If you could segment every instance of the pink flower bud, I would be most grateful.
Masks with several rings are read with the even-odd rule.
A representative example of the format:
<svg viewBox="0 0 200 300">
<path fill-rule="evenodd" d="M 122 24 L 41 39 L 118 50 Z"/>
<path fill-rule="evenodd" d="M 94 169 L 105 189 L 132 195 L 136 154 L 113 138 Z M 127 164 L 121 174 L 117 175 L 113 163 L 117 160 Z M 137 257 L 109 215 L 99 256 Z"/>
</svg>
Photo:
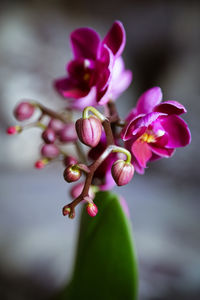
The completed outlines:
<svg viewBox="0 0 200 300">
<path fill-rule="evenodd" d="M 113 165 L 111 170 L 113 178 L 118 186 L 120 186 L 128 184 L 132 178 L 134 173 L 134 168 L 132 164 L 130 163 L 128 163 L 123 160 L 117 160 Z"/>
<path fill-rule="evenodd" d="M 96 205 L 92 202 L 91 202 L 87 204 L 86 208 L 87 212 L 91 217 L 95 217 L 98 212 L 98 209 Z"/>
<path fill-rule="evenodd" d="M 45 143 L 50 144 L 54 143 L 56 138 L 55 131 L 53 129 L 49 128 L 48 128 L 42 133 L 42 137 Z"/>
<path fill-rule="evenodd" d="M 77 136 L 75 128 L 74 123 L 69 123 L 65 125 L 59 132 L 59 138 L 61 142 L 73 142 L 77 140 Z"/>
<path fill-rule="evenodd" d="M 16 126 L 12 126 L 7 128 L 6 132 L 8 133 L 6 134 L 12 135 L 16 134 L 22 131 L 22 127 L 17 125 Z"/>
<path fill-rule="evenodd" d="M 101 137 L 102 131 L 102 125 L 100 121 L 100 120 L 95 117 L 92 116 L 87 119 L 83 119 L 83 118 L 77 120 L 76 123 L 76 130 L 79 138 L 81 142 L 88 146 L 93 147 L 95 147 L 99 142 Z"/>
<path fill-rule="evenodd" d="M 34 105 L 30 104 L 32 103 L 24 102 L 20 102 L 22 103 L 18 104 L 14 111 L 14 115 L 17 120 L 19 121 L 23 121 L 29 119 L 33 114 L 35 109 Z"/>
<path fill-rule="evenodd" d="M 48 125 L 48 128 L 50 128 L 54 130 L 56 132 L 54 133 L 58 133 L 64 126 L 64 124 L 61 120 L 55 119 L 51 119 Z"/>
<path fill-rule="evenodd" d="M 72 156 L 66 156 L 63 160 L 64 165 L 67 166 L 72 165 L 77 163 L 77 159 Z"/>
<path fill-rule="evenodd" d="M 60 152 L 57 146 L 53 144 L 46 144 L 42 146 L 41 151 L 42 156 L 49 158 L 54 158 L 58 156 Z"/>
<path fill-rule="evenodd" d="M 46 166 L 49 162 L 50 161 L 46 158 L 42 158 L 44 159 L 41 159 L 37 161 L 36 161 L 34 165 L 36 169 L 41 169 L 45 167 L 45 164 Z"/>
<path fill-rule="evenodd" d="M 42 160 L 37 160 L 39 161 L 36 161 L 34 166 L 35 166 L 36 169 L 40 169 L 44 168 L 45 164 Z"/>
<path fill-rule="evenodd" d="M 69 165 L 64 171 L 63 175 L 65 180 L 70 183 L 71 182 L 73 182 L 79 180 L 80 176 L 81 178 L 82 172 L 75 166 L 77 165 Z"/>
</svg>

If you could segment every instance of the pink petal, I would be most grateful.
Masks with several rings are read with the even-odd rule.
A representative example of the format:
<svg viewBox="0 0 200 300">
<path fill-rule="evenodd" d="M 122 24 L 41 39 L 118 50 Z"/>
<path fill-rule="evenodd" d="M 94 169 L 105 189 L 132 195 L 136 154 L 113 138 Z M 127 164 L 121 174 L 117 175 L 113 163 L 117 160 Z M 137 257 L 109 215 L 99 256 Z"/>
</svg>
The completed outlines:
<svg viewBox="0 0 200 300">
<path fill-rule="evenodd" d="M 97 77 L 97 89 L 98 93 L 97 100 L 98 101 L 100 105 L 102 105 L 108 102 L 108 91 L 110 90 L 110 86 L 109 86 L 111 81 L 113 69 L 114 58 L 113 54 L 109 48 L 105 45 L 102 47 L 101 56 L 101 60 L 98 64 L 98 67 L 96 71 Z"/>
<path fill-rule="evenodd" d="M 87 106 L 97 106 L 96 97 L 96 87 L 92 87 L 90 91 L 86 96 L 75 100 L 70 102 L 70 107 L 77 110 L 82 110 Z"/>
<path fill-rule="evenodd" d="M 145 171 L 144 167 L 143 167 L 139 164 L 135 158 L 132 159 L 132 163 L 134 166 L 135 170 L 138 174 L 142 175 L 146 172 Z"/>
<path fill-rule="evenodd" d="M 138 139 L 138 140 L 134 142 L 131 148 L 131 150 L 133 154 L 137 160 L 140 165 L 144 168 L 146 167 L 146 163 L 148 162 L 152 155 L 152 152 L 149 146 L 146 142 L 143 142 Z"/>
<path fill-rule="evenodd" d="M 127 89 L 130 84 L 132 80 L 132 72 L 129 70 L 125 70 L 124 63 L 122 58 L 121 56 L 116 60 L 115 61 L 114 66 L 112 71 L 111 88 L 110 95 L 111 93 L 111 99 L 116 99 L 123 91 Z"/>
<path fill-rule="evenodd" d="M 132 154 L 132 158 L 131 161 L 135 168 L 135 171 L 138 173 L 142 175 L 143 173 L 144 175 L 144 169 L 138 162 L 134 156 Z M 127 141 L 124 143 L 125 147 L 125 148 L 131 152 L 131 148 L 133 143 L 134 143 L 135 140 L 130 139 L 132 140 Z"/>
<path fill-rule="evenodd" d="M 163 148 L 168 142 L 168 138 L 169 140 L 168 136 L 169 135 L 165 133 L 163 136 L 156 138 L 156 141 L 155 146 L 161 148 Z"/>
<path fill-rule="evenodd" d="M 101 59 L 99 59 L 104 66 L 108 67 L 109 70 L 112 70 L 113 69 L 114 61 L 114 56 L 110 48 L 105 44 L 101 47 L 100 58 Z"/>
<path fill-rule="evenodd" d="M 165 131 L 168 135 L 168 142 L 166 146 L 166 147 L 170 148 L 174 148 L 181 147 L 185 146 L 190 143 L 191 139 L 191 134 L 189 130 L 188 125 L 182 119 L 175 115 L 171 115 L 169 116 L 161 119 L 161 123 Z"/>
<path fill-rule="evenodd" d="M 171 115 L 171 114 L 180 115 L 180 114 L 185 113 L 187 112 L 184 106 L 180 103 L 176 101 L 166 101 L 162 103 L 161 103 L 154 108 L 154 111 L 166 113 L 166 114 Z"/>
<path fill-rule="evenodd" d="M 134 118 L 122 131 L 122 139 L 125 141 L 131 138 L 132 138 L 133 135 L 138 134 L 138 133 L 141 129 L 142 128 L 146 128 L 152 123 L 159 117 L 165 115 L 165 114 L 160 113 L 156 112 L 152 112 L 145 115 L 141 114 Z"/>
<path fill-rule="evenodd" d="M 142 114 L 149 113 L 153 111 L 154 107 L 160 103 L 162 99 L 162 92 L 160 88 L 161 87 L 153 87 L 142 94 L 138 100 L 137 106 L 137 110 L 138 114 Z"/>
<path fill-rule="evenodd" d="M 171 157 L 173 154 L 175 150 L 173 149 L 160 148 L 155 146 L 156 145 L 150 144 L 149 145 L 149 146 L 153 153 L 154 153 L 161 157 Z"/>
<path fill-rule="evenodd" d="M 71 38 L 71 45 L 73 53 L 75 58 L 87 58 L 95 60 L 97 57 L 99 49 L 100 41 L 99 35 L 92 29 L 88 28 L 79 28 L 71 33 L 70 40 Z"/>
<path fill-rule="evenodd" d="M 117 21 L 115 21 L 111 28 L 105 37 L 102 43 L 102 44 L 106 44 L 111 50 L 116 57 L 120 56 L 125 46 L 126 38 L 125 31 L 123 26 L 121 22 Z"/>
<path fill-rule="evenodd" d="M 63 78 L 62 78 L 55 81 L 54 84 L 55 89 L 64 97 L 67 98 L 73 98 L 77 99 L 86 96 L 88 92 L 86 91 L 84 91 L 78 88 L 76 84 L 69 78 L 65 78 L 67 77 Z"/>
</svg>

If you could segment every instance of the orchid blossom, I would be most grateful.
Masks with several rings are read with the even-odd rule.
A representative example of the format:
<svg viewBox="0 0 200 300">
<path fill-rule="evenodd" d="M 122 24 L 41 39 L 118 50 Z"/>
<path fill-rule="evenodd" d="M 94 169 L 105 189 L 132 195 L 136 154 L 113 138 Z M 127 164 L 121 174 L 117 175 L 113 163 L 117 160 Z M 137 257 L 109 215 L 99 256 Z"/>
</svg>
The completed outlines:
<svg viewBox="0 0 200 300">
<path fill-rule="evenodd" d="M 188 127 L 185 121 L 178 116 L 186 112 L 185 106 L 176 101 L 166 101 L 161 103 L 162 97 L 162 90 L 158 87 L 153 87 L 142 94 L 138 101 L 137 106 L 129 114 L 127 118 L 127 124 L 122 131 L 121 136 L 125 143 L 125 147 L 130 150 L 133 156 L 132 161 L 138 173 L 144 173 L 144 169 L 146 168 L 147 162 L 159 159 L 163 157 L 171 157 L 173 154 L 176 148 L 185 146 L 189 144 L 191 139 L 191 135 Z"/>
<path fill-rule="evenodd" d="M 132 79 L 132 75 L 131 71 L 125 69 L 124 63 L 121 55 L 125 46 L 126 39 L 124 27 L 121 22 L 116 21 L 112 26 L 103 40 L 101 41 L 99 36 L 92 28 L 80 28 L 72 32 L 70 38 L 71 46 L 74 57 L 74 59 L 68 63 L 67 68 L 68 76 L 55 80 L 55 89 L 65 98 L 69 99 L 69 106 L 74 109 L 81 110 L 85 107 L 90 105 L 94 106 L 101 105 L 105 105 L 108 101 L 116 99 L 130 84 Z"/>
</svg>

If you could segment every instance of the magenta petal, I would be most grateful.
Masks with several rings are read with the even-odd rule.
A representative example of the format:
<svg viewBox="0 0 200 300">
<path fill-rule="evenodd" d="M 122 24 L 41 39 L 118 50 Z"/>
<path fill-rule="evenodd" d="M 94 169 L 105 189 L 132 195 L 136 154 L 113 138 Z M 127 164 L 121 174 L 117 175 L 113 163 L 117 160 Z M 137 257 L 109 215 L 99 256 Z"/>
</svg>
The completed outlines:
<svg viewBox="0 0 200 300">
<path fill-rule="evenodd" d="M 131 138 L 132 138 L 132 136 L 138 133 L 141 128 L 146 128 L 159 117 L 165 115 L 165 114 L 157 112 L 153 112 L 145 115 L 140 115 L 135 118 L 123 129 L 122 134 L 122 139 L 125 141 Z"/>
<path fill-rule="evenodd" d="M 144 169 L 138 162 L 134 156 L 132 154 L 132 158 L 131 161 L 135 168 L 135 171 L 138 173 L 142 175 L 143 173 L 144 175 Z M 133 139 L 130 140 L 124 143 L 126 149 L 128 149 L 131 153 L 131 148 L 133 143 L 134 143 L 135 140 Z"/>
<path fill-rule="evenodd" d="M 86 96 L 75 100 L 76 101 L 71 101 L 70 103 L 70 107 L 73 109 L 79 110 L 83 110 L 86 106 L 97 106 L 96 97 L 96 88 L 94 87 L 92 87 L 90 91 Z"/>
<path fill-rule="evenodd" d="M 140 165 L 144 168 L 146 167 L 146 163 L 148 162 L 152 155 L 152 152 L 149 146 L 146 142 L 143 142 L 138 139 L 138 140 L 134 142 L 131 148 L 131 150 L 133 154 L 137 160 Z"/>
<path fill-rule="evenodd" d="M 144 114 L 149 113 L 153 111 L 154 107 L 160 103 L 162 99 L 162 92 L 160 88 L 161 87 L 153 87 L 142 94 L 138 100 L 137 107 L 137 113 L 140 114 Z"/>
<path fill-rule="evenodd" d="M 155 146 L 156 145 L 150 144 L 149 145 L 150 149 L 151 147 L 152 152 L 156 154 L 161 157 L 171 157 L 173 154 L 175 150 L 173 149 L 160 148 Z"/>
<path fill-rule="evenodd" d="M 100 97 L 99 95 L 98 100 L 99 102 L 103 96 L 108 89 L 112 77 L 113 69 L 114 57 L 110 49 L 105 45 L 104 45 L 101 50 L 101 60 L 98 64 L 98 67 L 96 71 L 97 78 L 97 89 L 99 93 Z"/>
<path fill-rule="evenodd" d="M 171 115 L 169 116 L 161 119 L 161 123 L 165 131 L 168 135 L 168 142 L 166 146 L 164 147 L 173 148 L 181 147 L 185 146 L 190 143 L 191 139 L 191 134 L 189 130 L 188 125 L 182 119 L 175 115 Z"/>
<path fill-rule="evenodd" d="M 116 57 L 120 56 L 125 46 L 126 38 L 125 31 L 123 26 L 121 22 L 117 21 L 115 21 L 111 28 L 105 37 L 102 43 L 102 44 L 106 44 L 111 50 Z"/>
<path fill-rule="evenodd" d="M 110 93 L 110 86 L 108 85 L 103 91 L 99 91 L 97 94 L 97 101 L 99 105 L 105 105 L 109 100 L 110 102 L 110 97 L 109 99 Z"/>
<path fill-rule="evenodd" d="M 80 90 L 74 83 L 70 78 L 63 78 L 59 79 L 54 82 L 54 86 L 55 88 L 63 97 L 68 98 L 73 98 L 77 99 L 86 96 L 88 92 Z"/>
<path fill-rule="evenodd" d="M 108 67 L 109 70 L 113 69 L 114 60 L 114 56 L 110 48 L 109 48 L 106 44 L 102 46 L 101 49 L 100 55 L 100 59 L 99 59 L 104 66 Z"/>
<path fill-rule="evenodd" d="M 165 113 L 169 115 L 173 114 L 178 115 L 185 113 L 186 113 L 186 110 L 184 106 L 180 103 L 176 101 L 166 101 L 162 103 L 161 103 L 154 108 L 154 111 L 161 112 Z"/>
<path fill-rule="evenodd" d="M 100 41 L 99 35 L 93 30 L 89 28 L 79 28 L 71 33 L 70 37 L 71 39 L 71 45 L 73 53 L 75 58 L 87 58 L 95 60 L 97 57 L 99 49 Z"/>
</svg>

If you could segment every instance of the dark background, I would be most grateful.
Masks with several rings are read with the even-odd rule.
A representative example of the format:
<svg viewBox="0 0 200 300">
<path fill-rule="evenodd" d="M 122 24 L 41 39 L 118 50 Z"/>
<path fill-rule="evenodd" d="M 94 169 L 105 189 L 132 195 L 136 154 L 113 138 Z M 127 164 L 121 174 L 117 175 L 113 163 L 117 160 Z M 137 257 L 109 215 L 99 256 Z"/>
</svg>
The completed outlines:
<svg viewBox="0 0 200 300">
<path fill-rule="evenodd" d="M 13 108 L 20 99 L 28 98 L 37 100 L 53 108 L 63 107 L 63 103 L 51 87 L 53 79 L 65 74 L 65 64 L 71 57 L 69 42 L 69 33 L 77 27 L 86 26 L 94 27 L 103 37 L 115 19 L 123 21 L 127 35 L 127 44 L 123 55 L 127 66 L 133 73 L 133 83 L 126 93 L 117 102 L 120 113 L 124 117 L 130 108 L 134 106 L 140 93 L 153 86 L 157 85 L 162 87 L 165 100 L 177 100 L 184 104 L 189 112 L 184 117 L 189 124 L 192 134 L 192 144 L 184 149 L 178 149 L 173 158 L 152 163 L 144 176 L 135 175 L 134 180 L 127 187 L 114 189 L 125 197 L 129 205 L 135 241 L 139 260 L 140 280 L 140 300 L 173 300 L 184 299 L 191 300 L 200 299 L 200 253 L 199 192 L 200 178 L 199 174 L 200 158 L 199 154 L 200 72 L 200 1 L 118 1 L 50 1 L 0 1 L 0 124 L 1 128 L 0 185 L 0 300 L 45 299 L 63 284 L 70 275 L 74 254 L 78 222 L 78 217 L 73 222 L 61 216 L 61 208 L 69 199 L 66 186 L 62 177 L 63 167 L 56 164 L 48 167 L 40 172 L 33 169 L 33 163 L 38 157 L 40 141 L 40 132 L 36 130 L 28 131 L 17 137 L 7 137 L 4 132 L 7 127 L 15 122 L 12 113 Z"/>
</svg>

